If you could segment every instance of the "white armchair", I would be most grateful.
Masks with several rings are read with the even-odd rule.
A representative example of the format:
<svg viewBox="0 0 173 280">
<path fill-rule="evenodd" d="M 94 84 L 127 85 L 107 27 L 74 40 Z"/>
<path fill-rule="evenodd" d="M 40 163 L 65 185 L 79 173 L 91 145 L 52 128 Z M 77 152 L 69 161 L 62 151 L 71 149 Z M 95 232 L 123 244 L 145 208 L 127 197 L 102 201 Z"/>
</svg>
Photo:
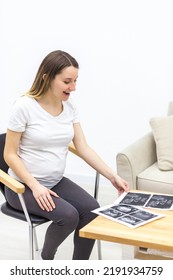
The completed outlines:
<svg viewBox="0 0 173 280">
<path fill-rule="evenodd" d="M 125 179 L 129 183 L 130 189 L 134 189 L 144 191 L 150 191 L 154 192 L 159 193 L 173 194 L 173 171 L 163 171 L 158 168 L 157 156 L 156 151 L 156 143 L 152 132 L 150 132 L 117 154 L 116 159 L 117 167 L 117 171 L 118 175 Z M 125 246 L 123 250 L 123 258 L 127 259 L 135 257 L 135 253 L 137 252 L 139 248 L 134 248 L 130 250 L 130 246 L 127 251 L 127 246 Z M 173 115 L 173 102 L 170 102 L 168 108 L 168 115 Z"/>
<path fill-rule="evenodd" d="M 135 189 L 139 190 L 157 192 L 162 193 L 173 194 L 173 171 L 163 171 L 158 168 L 158 165 L 156 151 L 156 144 L 152 132 L 150 132 L 117 154 L 116 160 L 117 166 L 117 173 L 129 183 L 131 189 Z M 168 115 L 173 115 L 173 102 L 169 102 Z"/>
</svg>

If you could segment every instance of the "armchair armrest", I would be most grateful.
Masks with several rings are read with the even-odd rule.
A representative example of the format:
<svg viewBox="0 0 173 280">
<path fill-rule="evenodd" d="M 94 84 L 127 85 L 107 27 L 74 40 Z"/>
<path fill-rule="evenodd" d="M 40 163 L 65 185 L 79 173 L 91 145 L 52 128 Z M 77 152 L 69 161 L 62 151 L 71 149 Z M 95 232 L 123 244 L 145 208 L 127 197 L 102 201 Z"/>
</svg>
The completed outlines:
<svg viewBox="0 0 173 280">
<path fill-rule="evenodd" d="M 8 175 L 7 173 L 0 169 L 0 181 L 9 188 L 15 192 L 19 194 L 20 194 L 24 193 L 25 189 L 25 186 L 21 183 L 16 180 Z"/>
<path fill-rule="evenodd" d="M 117 154 L 116 158 L 117 168 L 117 172 L 119 176 L 120 176 L 128 182 L 131 189 L 136 189 L 136 178 L 138 174 L 151 165 L 155 162 L 157 161 L 156 151 L 156 147 L 154 139 L 152 133 L 149 133 L 144 136 L 132 144 L 122 151 Z"/>
</svg>

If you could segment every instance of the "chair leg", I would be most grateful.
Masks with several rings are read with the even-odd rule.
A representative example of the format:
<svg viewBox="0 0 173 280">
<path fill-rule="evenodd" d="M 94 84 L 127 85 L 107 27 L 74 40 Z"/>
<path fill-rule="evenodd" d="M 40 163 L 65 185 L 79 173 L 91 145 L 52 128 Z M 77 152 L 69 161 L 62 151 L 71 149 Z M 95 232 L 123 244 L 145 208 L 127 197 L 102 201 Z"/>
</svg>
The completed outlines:
<svg viewBox="0 0 173 280">
<path fill-rule="evenodd" d="M 18 196 L 20 200 L 22 206 L 26 219 L 27 222 L 29 227 L 29 256 L 32 261 L 34 258 L 34 253 L 33 238 L 33 226 L 30 219 L 26 206 L 25 201 L 23 195 L 23 194 L 18 193 Z"/>
<path fill-rule="evenodd" d="M 34 249 L 33 238 L 34 240 L 33 236 L 34 230 L 32 225 L 29 225 L 29 256 L 31 260 L 34 260 Z"/>
<path fill-rule="evenodd" d="M 100 175 L 97 171 L 96 173 L 95 182 L 94 197 L 97 201 L 98 198 L 99 188 Z M 100 260 L 102 259 L 101 248 L 101 241 L 99 240 L 97 240 L 97 245 L 98 259 Z"/>
<path fill-rule="evenodd" d="M 35 249 L 37 252 L 39 248 L 38 247 L 38 241 L 37 236 L 36 229 L 37 228 L 33 227 L 33 235 L 35 247 Z"/>
<path fill-rule="evenodd" d="M 100 177 L 100 174 L 97 172 L 96 171 L 95 182 L 94 196 L 94 197 L 97 201 L 98 198 L 99 186 Z"/>
</svg>

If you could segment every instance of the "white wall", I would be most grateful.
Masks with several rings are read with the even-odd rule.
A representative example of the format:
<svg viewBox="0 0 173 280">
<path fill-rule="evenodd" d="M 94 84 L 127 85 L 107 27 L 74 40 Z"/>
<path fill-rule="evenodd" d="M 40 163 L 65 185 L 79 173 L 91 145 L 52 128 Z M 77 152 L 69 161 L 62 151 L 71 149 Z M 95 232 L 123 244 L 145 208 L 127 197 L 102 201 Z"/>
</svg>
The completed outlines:
<svg viewBox="0 0 173 280">
<path fill-rule="evenodd" d="M 0 21 L 1 34 L 0 57 L 1 62 L 0 73 L 1 94 L 0 109 L 0 132 L 6 130 L 8 115 L 11 105 L 16 97 L 29 89 L 33 80 L 39 65 L 46 54 L 56 49 L 62 49 L 74 55 L 80 64 L 80 72 L 77 89 L 73 96 L 79 108 L 83 128 L 89 143 L 105 160 L 111 167 L 115 168 L 115 157 L 118 151 L 122 149 L 150 130 L 148 119 L 153 116 L 167 114 L 168 101 L 172 100 L 173 82 L 172 78 L 173 70 L 173 21 L 172 17 L 173 7 L 171 0 L 65 0 L 1 0 Z M 70 155 L 67 164 L 67 173 L 87 175 L 92 175 L 91 169 L 87 167 Z"/>
</svg>

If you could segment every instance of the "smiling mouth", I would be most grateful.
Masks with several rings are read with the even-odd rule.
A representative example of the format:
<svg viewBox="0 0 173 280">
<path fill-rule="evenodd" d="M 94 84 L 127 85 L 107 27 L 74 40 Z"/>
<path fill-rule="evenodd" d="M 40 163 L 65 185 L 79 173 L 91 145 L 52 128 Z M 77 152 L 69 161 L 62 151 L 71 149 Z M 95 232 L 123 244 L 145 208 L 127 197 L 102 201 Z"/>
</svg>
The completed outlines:
<svg viewBox="0 0 173 280">
<path fill-rule="evenodd" d="M 68 96 L 69 94 L 70 96 L 70 92 L 66 92 L 64 91 L 63 93 Z"/>
</svg>

